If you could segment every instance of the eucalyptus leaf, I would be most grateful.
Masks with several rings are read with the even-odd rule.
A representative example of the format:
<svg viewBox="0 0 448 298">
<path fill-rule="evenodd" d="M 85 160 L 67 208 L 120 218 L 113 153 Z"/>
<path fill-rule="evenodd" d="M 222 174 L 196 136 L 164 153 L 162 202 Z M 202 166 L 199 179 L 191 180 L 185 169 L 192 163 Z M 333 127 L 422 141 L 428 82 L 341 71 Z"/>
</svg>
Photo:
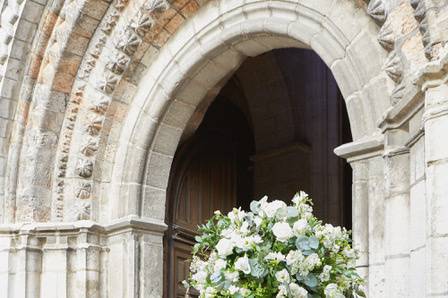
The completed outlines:
<svg viewBox="0 0 448 298">
<path fill-rule="evenodd" d="M 319 245 L 319 240 L 315 237 L 310 237 L 309 240 L 309 246 L 313 249 L 317 249 Z"/>
<path fill-rule="evenodd" d="M 315 288 L 318 284 L 318 280 L 314 274 L 310 273 L 305 277 L 304 282 L 307 286 L 311 288 Z"/>
<path fill-rule="evenodd" d="M 261 278 L 267 275 L 268 271 L 257 259 L 253 258 L 248 260 L 250 261 L 249 262 L 251 270 L 251 275 L 257 278 Z"/>
</svg>

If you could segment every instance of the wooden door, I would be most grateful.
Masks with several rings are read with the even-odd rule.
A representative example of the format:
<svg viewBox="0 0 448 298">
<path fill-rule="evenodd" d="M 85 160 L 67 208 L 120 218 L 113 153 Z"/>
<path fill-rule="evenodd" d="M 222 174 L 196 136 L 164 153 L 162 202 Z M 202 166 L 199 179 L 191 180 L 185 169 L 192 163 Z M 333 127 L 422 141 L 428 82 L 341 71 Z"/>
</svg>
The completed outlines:
<svg viewBox="0 0 448 298">
<path fill-rule="evenodd" d="M 214 210 L 228 211 L 236 205 L 237 197 L 237 180 L 236 153 L 233 146 L 229 146 L 224 137 L 211 135 L 194 140 L 184 148 L 177 156 L 175 173 L 170 186 L 173 210 L 166 241 L 169 258 L 166 269 L 169 273 L 166 291 L 169 297 L 185 297 L 185 290 L 181 282 L 188 277 L 188 261 L 191 257 L 191 250 L 198 225 L 205 223 L 213 214 Z"/>
</svg>

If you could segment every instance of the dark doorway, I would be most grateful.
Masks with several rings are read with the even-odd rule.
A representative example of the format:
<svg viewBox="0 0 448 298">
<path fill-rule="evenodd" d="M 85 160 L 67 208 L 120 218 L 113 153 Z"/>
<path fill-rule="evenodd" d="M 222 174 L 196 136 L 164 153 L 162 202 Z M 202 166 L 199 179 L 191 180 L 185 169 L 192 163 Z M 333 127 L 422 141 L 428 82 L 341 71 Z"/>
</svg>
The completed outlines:
<svg viewBox="0 0 448 298">
<path fill-rule="evenodd" d="M 329 69 L 313 51 L 301 49 L 279 49 L 246 60 L 236 73 L 231 77 L 211 104 L 199 107 L 185 133 L 174 159 L 169 181 L 166 220 L 169 227 L 165 237 L 165 297 L 185 297 L 185 291 L 181 283 L 187 276 L 190 256 L 197 225 L 202 224 L 218 209 L 225 212 L 237 205 L 246 210 L 251 200 L 267 195 L 272 199 L 289 201 L 297 190 L 307 191 L 313 199 L 316 216 L 327 222 L 351 228 L 351 167 L 332 152 L 334 148 L 351 140 L 349 123 L 343 98 Z"/>
</svg>

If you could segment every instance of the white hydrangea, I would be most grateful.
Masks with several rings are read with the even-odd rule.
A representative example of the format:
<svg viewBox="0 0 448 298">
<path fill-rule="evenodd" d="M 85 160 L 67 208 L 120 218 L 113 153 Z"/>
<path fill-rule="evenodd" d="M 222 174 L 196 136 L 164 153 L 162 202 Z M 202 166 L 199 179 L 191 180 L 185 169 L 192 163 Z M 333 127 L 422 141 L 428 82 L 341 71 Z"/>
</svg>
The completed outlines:
<svg viewBox="0 0 448 298">
<path fill-rule="evenodd" d="M 304 288 L 295 283 L 290 283 L 289 286 L 290 294 L 292 298 L 307 298 L 308 296 L 308 291 Z"/>
<path fill-rule="evenodd" d="M 322 270 L 322 272 L 319 276 L 319 279 L 323 282 L 327 282 L 330 278 L 330 273 L 332 268 L 333 267 L 329 265 L 325 265 Z"/>
<path fill-rule="evenodd" d="M 325 295 L 326 298 L 345 298 L 345 297 L 336 284 L 332 283 L 331 283 L 326 286 L 324 291 Z"/>
</svg>

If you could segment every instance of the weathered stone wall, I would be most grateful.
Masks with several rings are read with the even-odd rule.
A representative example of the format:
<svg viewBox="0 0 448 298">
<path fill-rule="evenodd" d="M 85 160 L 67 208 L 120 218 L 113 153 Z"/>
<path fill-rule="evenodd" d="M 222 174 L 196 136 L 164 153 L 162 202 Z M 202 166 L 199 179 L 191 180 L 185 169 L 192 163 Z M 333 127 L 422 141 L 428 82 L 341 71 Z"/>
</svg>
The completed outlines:
<svg viewBox="0 0 448 298">
<path fill-rule="evenodd" d="M 354 169 L 353 198 L 353 228 L 355 243 L 363 254 L 358 269 L 368 276 L 370 297 L 448 297 L 448 203 L 447 198 L 448 157 L 447 130 L 448 0 L 373 0 L 368 3 L 358 0 L 300 0 L 278 1 L 253 0 L 175 1 L 169 3 L 162 0 L 57 0 L 51 1 L 14 0 L 1 2 L 0 55 L 0 211 L 1 230 L 0 291 L 11 297 L 162 297 L 162 235 L 165 210 L 165 191 L 172 158 L 187 121 L 199 105 L 215 96 L 228 77 L 249 56 L 255 56 L 274 48 L 291 47 L 310 47 L 323 59 L 334 75 L 347 104 L 354 141 L 335 149 L 338 155 L 348 158 Z"/>
</svg>

